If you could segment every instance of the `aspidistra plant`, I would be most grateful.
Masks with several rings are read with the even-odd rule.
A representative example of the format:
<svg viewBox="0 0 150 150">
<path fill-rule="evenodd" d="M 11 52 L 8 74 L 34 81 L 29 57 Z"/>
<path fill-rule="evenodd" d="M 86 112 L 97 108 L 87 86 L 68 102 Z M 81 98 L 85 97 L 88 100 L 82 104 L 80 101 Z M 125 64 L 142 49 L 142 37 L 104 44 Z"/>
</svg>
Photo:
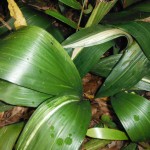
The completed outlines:
<svg viewBox="0 0 150 150">
<path fill-rule="evenodd" d="M 83 76 L 87 73 L 84 68 L 83 70 L 78 62 L 84 62 L 84 61 L 88 55 L 84 55 L 88 52 L 90 56 L 90 60 L 94 60 L 95 65 L 87 62 L 86 64 L 82 63 L 83 68 L 88 64 L 88 72 L 91 71 L 94 73 L 104 76 L 106 79 L 102 86 L 97 93 L 95 97 L 105 97 L 111 96 L 111 100 L 113 108 L 116 113 L 129 136 L 133 141 L 142 141 L 150 139 L 149 129 L 150 125 L 150 115 L 149 117 L 150 102 L 142 97 L 128 93 L 134 86 L 142 88 L 141 83 L 145 77 L 149 75 L 150 70 L 149 66 L 150 64 L 149 57 L 150 55 L 149 50 L 150 28 L 150 24 L 145 22 L 137 22 L 133 21 L 125 24 L 111 25 L 107 25 L 103 26 L 99 25 L 96 27 L 92 27 L 84 29 L 78 32 L 71 36 L 62 43 L 65 48 L 75 48 L 80 47 L 80 52 L 75 56 L 74 60 L 76 67 L 80 69 L 80 75 Z M 92 48 L 101 45 L 107 44 L 113 40 L 113 39 L 124 36 L 127 38 L 128 43 L 126 47 L 121 54 L 114 55 L 111 63 L 111 59 L 103 58 L 103 62 L 96 57 L 100 52 L 97 50 Z M 86 135 L 97 138 L 102 138 L 100 135 L 104 133 L 101 129 L 93 128 L 88 131 Z M 90 45 L 92 51 L 88 50 Z M 102 71 L 100 67 L 103 67 Z M 146 81 L 149 82 L 149 80 Z"/>
<path fill-rule="evenodd" d="M 8 104 L 31 107 L 38 107 L 25 126 L 18 140 L 16 136 L 10 146 L 10 149 L 14 148 L 19 150 L 48 149 L 57 150 L 55 149 L 72 150 L 79 149 L 82 142 L 86 134 L 92 137 L 114 140 L 127 140 L 129 135 L 129 137 L 133 142 L 149 140 L 150 136 L 149 130 L 150 124 L 150 115 L 149 117 L 150 102 L 143 97 L 133 94 L 128 93 L 125 91 L 132 89 L 148 75 L 149 71 L 149 60 L 150 56 L 149 49 L 150 29 L 150 24 L 142 22 L 129 22 L 131 23 L 112 26 L 107 26 L 99 25 L 95 27 L 87 28 L 80 31 L 71 36 L 60 45 L 48 32 L 38 27 L 30 26 L 20 29 L 0 40 L 0 83 L 0 99 Z M 96 97 L 111 96 L 112 107 L 113 107 L 125 130 L 127 135 L 123 132 L 106 129 L 96 128 L 90 129 L 87 131 L 91 117 L 91 110 L 89 101 L 84 99 L 82 96 L 82 89 L 81 78 L 89 71 L 95 72 L 93 68 L 99 63 L 99 57 L 101 56 L 108 50 L 115 45 L 115 39 L 123 36 L 126 36 L 128 42 L 127 46 L 112 65 L 105 75 L 106 79 L 104 83 L 96 95 Z M 81 50 L 77 56 L 72 61 L 70 57 L 64 49 L 65 48 L 78 48 L 80 46 Z M 17 129 L 18 134 L 15 134 L 9 126 L 12 133 L 12 135 L 18 135 L 23 127 L 21 123 Z M 14 144 L 17 139 L 17 142 L 14 147 L 13 143 Z M 119 135 L 113 137 L 115 133 Z M 6 139 L 13 138 L 7 136 Z M 4 133 L 2 129 L 0 133 Z"/>
<path fill-rule="evenodd" d="M 41 146 L 46 148 L 55 149 L 59 149 L 61 145 L 61 149 L 78 149 L 86 133 L 89 124 L 90 118 L 90 106 L 88 101 L 82 101 L 82 92 L 81 79 L 78 72 L 66 51 L 62 47 L 51 35 L 44 30 L 40 28 L 36 27 L 26 27 L 13 33 L 0 41 L 1 43 L 1 63 L 0 61 L 1 70 L 0 77 L 1 75 L 3 89 L 0 89 L 8 92 L 1 93 L 1 99 L 6 102 L 15 105 L 19 105 L 26 106 L 35 107 L 39 106 L 42 102 L 44 102 L 37 110 L 25 128 L 17 145 L 16 149 L 32 149 L 36 147 L 41 149 Z"/>
</svg>

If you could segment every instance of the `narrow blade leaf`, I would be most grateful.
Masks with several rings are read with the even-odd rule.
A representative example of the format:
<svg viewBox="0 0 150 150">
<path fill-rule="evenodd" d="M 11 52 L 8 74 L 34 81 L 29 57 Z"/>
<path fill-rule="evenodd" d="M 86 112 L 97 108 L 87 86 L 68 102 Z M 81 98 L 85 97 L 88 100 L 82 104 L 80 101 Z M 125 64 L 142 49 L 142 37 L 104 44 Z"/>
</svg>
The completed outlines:
<svg viewBox="0 0 150 150">
<path fill-rule="evenodd" d="M 89 141 L 83 145 L 83 149 L 88 150 L 99 150 L 107 146 L 111 141 L 109 140 L 93 139 L 89 139 L 91 140 Z"/>
<path fill-rule="evenodd" d="M 76 66 L 80 74 L 81 78 L 83 78 L 91 69 L 98 61 L 101 56 L 109 49 L 114 45 L 114 42 L 111 41 L 100 45 L 97 45 L 89 47 L 83 48 L 79 54 L 77 55 L 73 61 L 74 61 L 74 63 Z"/>
<path fill-rule="evenodd" d="M 70 26 L 75 29 L 77 28 L 77 24 L 73 21 L 60 14 L 61 13 L 48 9 L 50 10 L 46 10 L 45 13 L 57 19 Z"/>
<path fill-rule="evenodd" d="M 97 25 L 102 19 L 110 10 L 115 4 L 117 1 L 118 0 L 113 0 L 111 1 L 102 1 L 96 2 L 99 4 L 96 4 L 95 8 L 93 10 L 91 16 L 90 14 L 90 18 L 89 18 L 87 23 L 86 26 L 87 27 L 94 25 Z"/>
<path fill-rule="evenodd" d="M 53 96 L 51 95 L 50 95 L 43 93 L 39 92 L 26 88 L 19 86 L 15 84 L 13 84 L 4 80 L 0 80 L 0 100 L 6 103 L 8 103 L 14 105 L 24 106 L 31 107 L 36 107 L 40 104 L 45 100 Z"/>
<path fill-rule="evenodd" d="M 95 138 L 110 140 L 128 140 L 128 138 L 125 133 L 119 130 L 106 128 L 91 128 L 90 130 L 89 128 L 86 135 L 90 137 Z"/>
<path fill-rule="evenodd" d="M 132 88 L 136 90 L 141 90 L 150 91 L 150 76 L 145 76 L 147 77 L 143 77 L 141 80 L 141 81 L 138 82 L 138 83 Z"/>
<path fill-rule="evenodd" d="M 139 146 L 135 143 L 131 143 L 125 147 L 122 148 L 122 150 L 137 150 L 137 146 Z"/>
<path fill-rule="evenodd" d="M 128 22 L 127 24 L 123 24 L 118 27 L 124 28 L 123 29 L 127 32 L 133 36 L 136 40 L 145 54 L 150 61 L 150 54 L 149 50 L 150 44 L 149 40 L 150 38 L 150 23 L 144 22 Z"/>
<path fill-rule="evenodd" d="M 104 20 L 103 18 L 102 23 L 109 24 L 113 24 L 126 23 L 130 21 L 134 21 L 138 20 L 143 19 L 150 16 L 150 13 L 147 13 L 139 11 L 135 11 L 131 9 L 132 10 L 127 10 L 115 13 L 110 13 L 104 17 Z"/>
<path fill-rule="evenodd" d="M 20 133 L 23 128 L 24 124 L 23 122 L 19 123 L 10 125 L 0 128 L 0 150 L 12 150 L 14 147 L 16 140 L 17 140 Z"/>
<path fill-rule="evenodd" d="M 13 108 L 13 106 L 11 105 L 9 105 L 0 101 L 0 112 L 4 112 L 9 110 Z"/>
<path fill-rule="evenodd" d="M 146 12 L 150 12 L 150 1 L 148 0 L 144 0 L 144 1 L 137 4 L 131 7 L 130 9 L 138 11 Z"/>
<path fill-rule="evenodd" d="M 35 112 L 27 124 L 22 134 L 21 135 L 17 144 L 17 150 L 23 149 L 26 150 L 26 149 L 31 150 L 35 149 L 37 150 L 46 149 L 53 150 L 57 149 L 68 150 L 66 149 L 74 150 L 79 148 L 86 134 L 86 132 L 90 122 L 90 115 L 91 117 L 90 109 L 90 105 L 88 101 L 79 101 L 76 97 L 68 96 L 64 96 L 62 97 L 56 98 L 52 100 L 48 100 L 41 105 Z"/>
<path fill-rule="evenodd" d="M 23 14 L 24 15 L 27 22 L 27 24 L 31 26 L 32 25 L 40 27 L 44 29 L 54 36 L 56 40 L 59 40 L 57 41 L 62 42 L 64 40 L 64 36 L 63 36 L 62 32 L 52 25 L 52 22 L 50 16 L 47 15 L 43 12 L 33 8 L 34 7 L 25 6 L 21 6 L 20 8 Z"/>
<path fill-rule="evenodd" d="M 134 42 L 126 51 L 122 58 L 121 59 L 114 68 L 110 74 L 107 78 L 102 87 L 98 92 L 97 95 L 97 97 L 106 96 L 110 96 L 122 90 L 133 87 L 136 83 L 137 83 L 147 74 L 147 70 L 149 70 L 149 62 L 145 55 L 143 53 L 140 48 L 136 42 Z"/>
<path fill-rule="evenodd" d="M 75 9 L 80 10 L 82 7 L 80 3 L 78 1 L 74 0 L 58 0 L 61 2 L 68 6 L 69 6 Z"/>
<path fill-rule="evenodd" d="M 28 25 L 34 25 L 42 28 L 46 30 L 50 33 L 60 42 L 62 42 L 64 39 L 63 35 L 57 28 L 53 27 L 51 20 L 51 18 L 47 15 L 44 13 L 33 8 L 29 6 L 21 6 L 20 9 L 24 16 Z M 8 32 L 8 27 L 6 26 L 9 26 L 9 29 L 13 30 L 15 29 L 14 24 L 14 19 L 12 18 L 10 18 L 5 24 L 0 26 L 0 35 L 5 33 Z"/>
<path fill-rule="evenodd" d="M 143 141 L 150 140 L 150 129 L 149 131 L 150 123 L 150 101 L 149 101 L 143 97 L 139 96 L 135 94 L 124 93 L 120 93 L 114 96 L 113 96 L 111 100 L 113 108 L 115 112 L 119 118 L 122 124 L 132 141 L 136 142 L 139 141 Z"/>
<path fill-rule="evenodd" d="M 110 73 L 119 60 L 121 58 L 122 54 L 115 54 L 117 55 L 113 55 L 105 58 L 100 59 L 98 63 L 94 65 L 92 69 L 91 68 L 91 72 L 95 74 L 103 77 L 107 77 Z"/>
<path fill-rule="evenodd" d="M 121 36 L 125 36 L 126 37 L 128 41 L 128 45 L 132 45 L 131 44 L 133 41 L 132 37 L 130 35 L 123 31 L 119 29 L 110 27 L 108 26 L 97 25 L 97 26 L 85 28 L 86 29 L 82 29 L 69 37 L 65 40 L 62 44 L 64 48 L 70 48 L 83 47 L 87 47 L 104 43 L 112 40 L 117 38 Z"/>
</svg>

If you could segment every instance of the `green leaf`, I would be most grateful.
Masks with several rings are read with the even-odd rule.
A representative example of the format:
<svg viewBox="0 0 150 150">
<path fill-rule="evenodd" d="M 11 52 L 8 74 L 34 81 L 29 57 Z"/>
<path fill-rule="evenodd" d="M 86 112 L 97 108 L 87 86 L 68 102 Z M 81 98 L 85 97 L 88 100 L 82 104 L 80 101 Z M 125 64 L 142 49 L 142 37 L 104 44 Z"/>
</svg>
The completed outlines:
<svg viewBox="0 0 150 150">
<path fill-rule="evenodd" d="M 137 83 L 133 88 L 133 89 L 137 90 L 141 90 L 150 91 L 150 76 L 145 76 L 147 77 L 143 77 L 142 80 Z"/>
<path fill-rule="evenodd" d="M 146 141 L 150 140 L 150 129 L 149 131 L 150 123 L 150 101 L 149 101 L 143 97 L 139 96 L 135 94 L 123 93 L 119 93 L 111 98 L 112 105 L 114 110 L 122 124 L 129 136 L 131 140 L 135 142 L 140 141 Z"/>
<path fill-rule="evenodd" d="M 150 13 L 147 13 L 139 11 L 134 10 L 130 9 L 132 10 L 127 10 L 119 12 L 114 13 L 110 13 L 103 18 L 102 23 L 107 24 L 115 24 L 122 23 L 126 23 L 130 21 L 138 20 L 146 18 L 150 16 Z"/>
<path fill-rule="evenodd" d="M 131 143 L 125 147 L 124 147 L 120 150 L 137 150 L 137 146 L 139 146 L 135 143 Z"/>
<path fill-rule="evenodd" d="M 82 91 L 81 86 L 81 79 L 76 68 L 68 55 L 58 42 L 49 34 L 44 30 L 38 27 L 27 27 L 17 31 L 8 36 L 4 39 L 0 41 L 1 48 L 0 55 L 0 78 L 2 79 L 21 86 L 27 88 L 43 93 L 51 95 L 70 94 L 81 96 Z"/>
<path fill-rule="evenodd" d="M 137 83 L 147 74 L 147 70 L 149 70 L 149 62 L 147 58 L 145 56 L 136 42 L 134 42 L 126 51 L 125 53 L 117 64 L 112 71 L 105 81 L 101 88 L 98 92 L 96 96 L 99 97 L 106 96 L 110 96 L 117 93 L 118 92 L 132 87 Z"/>
<path fill-rule="evenodd" d="M 111 55 L 111 56 L 100 59 L 98 63 L 94 65 L 94 66 L 91 70 L 92 73 L 103 77 L 108 77 L 108 76 L 113 69 L 115 65 L 116 65 L 120 58 L 121 58 L 122 54 L 114 54 L 116 55 Z M 147 77 L 143 77 L 133 88 L 130 89 L 137 90 L 141 90 L 150 91 L 150 78 L 149 76 L 145 76 Z"/>
<path fill-rule="evenodd" d="M 83 149 L 88 150 L 99 150 L 105 147 L 106 145 L 107 147 L 107 143 L 108 145 L 111 141 L 110 140 L 106 140 L 94 139 L 90 139 L 90 141 L 89 141 L 83 145 Z"/>
<path fill-rule="evenodd" d="M 75 9 L 79 10 L 83 7 L 81 5 L 78 1 L 74 0 L 59 0 L 59 2 L 61 2 L 68 6 L 69 6 Z"/>
<path fill-rule="evenodd" d="M 90 17 L 87 22 L 86 27 L 92 26 L 93 25 L 97 25 L 102 19 L 110 10 L 115 4 L 117 1 L 118 0 L 114 0 L 110 1 L 101 1 L 97 2 L 95 8 L 93 10 L 91 15 L 90 16 Z"/>
<path fill-rule="evenodd" d="M 110 73 L 119 60 L 121 58 L 122 54 L 114 54 L 116 55 L 111 55 L 111 56 L 100 59 L 98 63 L 94 65 L 92 69 L 91 68 L 91 72 L 95 74 L 103 77 L 107 77 Z"/>
<path fill-rule="evenodd" d="M 88 7 L 89 8 L 84 9 L 83 11 L 84 15 L 85 13 L 86 15 L 91 13 L 93 9 L 93 7 L 89 2 Z"/>
<path fill-rule="evenodd" d="M 4 80 L 0 80 L 0 100 L 6 103 L 8 103 L 14 105 L 25 106 L 32 107 L 36 107 L 40 104 L 45 100 L 51 97 L 53 96 L 51 95 L 50 95 L 43 93 L 39 92 L 23 87 L 19 86 L 15 84 L 9 83 L 11 82 L 7 82 Z M 9 104 L 8 106 L 10 107 Z M 7 109 L 7 106 L 6 107 Z"/>
<path fill-rule="evenodd" d="M 20 123 L 10 125 L 0 128 L 0 150 L 12 150 L 15 144 L 16 140 L 17 140 L 20 133 L 24 125 L 24 123 L 22 122 Z"/>
<path fill-rule="evenodd" d="M 64 38 L 61 32 L 56 28 L 52 25 L 52 22 L 50 17 L 44 13 L 33 8 L 29 6 L 20 6 L 20 8 L 26 20 L 28 25 L 33 25 L 38 26 L 46 30 L 52 34 L 59 42 L 61 42 L 65 39 Z M 8 30 L 9 29 L 5 26 L 7 25 L 1 25 L 0 28 L 0 35 L 6 33 Z M 15 19 L 11 18 L 6 22 L 10 27 L 10 29 L 11 27 L 13 31 L 14 29 L 14 20 Z"/>
<path fill-rule="evenodd" d="M 39 11 L 31 7 L 27 6 L 23 6 L 20 8 L 23 13 L 23 15 L 24 15 L 28 25 L 34 25 L 42 28 L 46 30 L 47 31 L 57 39 L 55 40 L 59 40 L 57 41 L 62 42 L 64 40 L 64 36 L 63 36 L 62 32 L 55 27 L 53 25 L 50 17 L 43 12 L 41 11 Z"/>
<path fill-rule="evenodd" d="M 106 128 L 91 128 L 90 130 L 89 128 L 86 135 L 90 137 L 95 138 L 110 140 L 128 140 L 128 138 L 125 133 L 119 130 Z"/>
<path fill-rule="evenodd" d="M 103 77 L 108 77 L 108 76 L 113 69 L 116 64 L 119 60 L 121 58 L 122 54 L 117 54 L 115 55 L 111 55 L 111 56 L 100 59 L 98 63 L 94 65 L 94 66 L 91 70 L 92 73 Z M 144 77 L 131 89 L 136 90 L 141 90 L 150 91 L 150 77 L 148 76 Z"/>
<path fill-rule="evenodd" d="M 150 15 L 150 4 L 149 0 L 145 1 L 145 0 L 144 1 L 140 3 L 136 3 L 138 4 L 131 6 L 133 7 L 130 7 L 127 9 L 126 10 L 114 13 L 110 13 L 104 17 L 105 18 L 101 21 L 104 23 L 111 24 L 126 23 L 129 21 L 137 20 L 149 17 Z"/>
<path fill-rule="evenodd" d="M 11 105 L 9 105 L 0 101 L 0 112 L 4 112 L 13 108 L 13 106 Z"/>
<path fill-rule="evenodd" d="M 149 40 L 150 38 L 150 23 L 144 22 L 129 22 L 126 24 L 124 24 L 117 26 L 123 29 L 134 37 L 140 46 L 144 53 L 150 61 L 150 54 L 149 50 L 150 44 Z"/>
<path fill-rule="evenodd" d="M 132 7 L 128 8 L 133 11 L 135 10 L 136 11 L 149 12 L 150 12 L 150 1 L 149 0 L 145 0 L 141 2 L 136 4 L 137 5 L 133 5 Z"/>
<path fill-rule="evenodd" d="M 67 18 L 58 12 L 57 12 L 49 9 L 45 11 L 45 13 L 61 21 L 66 24 L 75 29 L 77 29 L 77 24 L 73 21 Z"/>
<path fill-rule="evenodd" d="M 132 45 L 131 44 L 133 41 L 132 37 L 130 35 L 123 31 L 119 29 L 108 26 L 97 25 L 97 26 L 85 28 L 86 29 L 82 29 L 69 37 L 65 40 L 62 44 L 64 48 L 72 48 L 83 47 L 87 47 L 96 45 L 104 43 L 112 40 L 117 38 L 121 36 L 125 36 L 126 37 L 128 41 L 128 45 Z"/>
<path fill-rule="evenodd" d="M 76 66 L 80 74 L 81 78 L 83 78 L 86 74 L 87 73 L 90 71 L 93 66 L 97 63 L 99 59 L 107 50 L 113 46 L 114 42 L 111 41 L 100 45 L 97 45 L 89 47 L 83 48 L 78 55 L 77 55 L 73 61 L 74 61 L 74 63 Z"/>
<path fill-rule="evenodd" d="M 45 149 L 54 150 L 58 149 L 65 150 L 72 150 L 79 149 L 80 146 L 86 134 L 86 132 L 90 122 L 91 111 L 90 105 L 88 101 L 79 101 L 78 98 L 71 96 L 62 96 L 64 97 L 59 97 L 52 100 L 48 100 L 46 101 L 39 107 L 37 109 L 32 116 L 25 127 L 23 132 L 21 135 L 17 144 L 17 150 L 24 149 L 32 150 L 34 149 L 38 150 Z"/>
</svg>

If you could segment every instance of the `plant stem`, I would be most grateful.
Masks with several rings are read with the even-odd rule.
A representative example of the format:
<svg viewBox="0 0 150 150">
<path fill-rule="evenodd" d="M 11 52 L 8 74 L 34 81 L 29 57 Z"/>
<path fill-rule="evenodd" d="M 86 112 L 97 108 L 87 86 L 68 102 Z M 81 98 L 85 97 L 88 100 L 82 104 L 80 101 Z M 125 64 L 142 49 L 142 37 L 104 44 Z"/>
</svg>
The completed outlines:
<svg viewBox="0 0 150 150">
<path fill-rule="evenodd" d="M 83 15 L 84 9 L 86 2 L 86 0 L 84 0 L 83 3 L 80 15 L 77 27 L 76 31 L 78 31 L 80 27 L 81 20 Z"/>
<path fill-rule="evenodd" d="M 0 16 L 0 21 L 4 26 L 10 30 L 12 30 L 12 28 L 6 23 L 8 22 L 5 22 Z"/>
</svg>

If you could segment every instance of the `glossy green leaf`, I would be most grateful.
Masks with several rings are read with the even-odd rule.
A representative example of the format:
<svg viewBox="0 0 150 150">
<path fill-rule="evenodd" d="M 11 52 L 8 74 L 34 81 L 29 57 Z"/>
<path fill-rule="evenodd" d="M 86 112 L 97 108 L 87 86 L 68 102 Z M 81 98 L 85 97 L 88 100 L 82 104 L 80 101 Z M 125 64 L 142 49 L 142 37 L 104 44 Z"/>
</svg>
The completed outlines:
<svg viewBox="0 0 150 150">
<path fill-rule="evenodd" d="M 129 21 L 137 20 L 149 17 L 150 15 L 150 4 L 149 0 L 145 1 L 140 2 L 142 3 L 136 3 L 138 4 L 134 5 L 133 6 L 128 8 L 128 9 L 118 12 L 114 13 L 110 13 L 104 17 L 105 18 L 101 21 L 104 23 L 111 24 L 126 23 Z"/>
<path fill-rule="evenodd" d="M 150 12 L 150 1 L 149 0 L 145 0 L 140 3 L 138 3 L 130 8 L 128 9 L 139 11 L 146 12 Z"/>
<path fill-rule="evenodd" d="M 114 55 L 111 55 L 111 56 L 100 59 L 98 63 L 94 65 L 94 66 L 91 70 L 92 73 L 103 77 L 108 77 L 108 76 L 113 69 L 115 65 L 116 65 L 120 58 L 121 58 L 122 54 L 118 54 Z M 130 89 L 137 90 L 141 90 L 150 91 L 150 78 L 149 76 L 145 76 L 147 77 L 143 77 L 135 86 Z"/>
<path fill-rule="evenodd" d="M 59 0 L 59 2 L 61 2 L 68 6 L 73 7 L 71 8 L 77 9 L 77 10 L 82 8 L 81 4 L 79 2 L 75 0 Z"/>
<path fill-rule="evenodd" d="M 113 46 L 114 43 L 111 41 L 100 45 L 97 45 L 89 47 L 83 48 L 77 56 L 75 57 L 73 61 L 74 61 L 74 63 L 76 66 L 80 74 L 81 78 L 85 76 L 98 61 L 101 56 L 109 49 Z"/>
<path fill-rule="evenodd" d="M 77 29 L 77 24 L 73 21 L 67 18 L 58 12 L 57 12 L 53 10 L 48 9 L 48 10 L 45 11 L 45 13 L 61 21 L 66 24 L 75 29 Z"/>
<path fill-rule="evenodd" d="M 58 149 L 65 150 L 72 150 L 79 149 L 80 146 L 86 134 L 86 132 L 90 122 L 90 115 L 91 117 L 90 109 L 91 111 L 90 105 L 88 101 L 79 101 L 78 98 L 71 96 L 62 96 L 64 97 L 59 97 L 52 100 L 48 100 L 44 102 L 41 106 L 37 108 L 30 120 L 28 122 L 24 129 L 23 133 L 21 135 L 17 144 L 16 150 L 20 150 L 22 149 L 26 150 L 31 150 L 35 149 L 38 150 L 45 149 L 54 150 Z"/>
<path fill-rule="evenodd" d="M 88 130 L 86 135 L 90 137 L 95 138 L 110 140 L 128 140 L 128 138 L 125 133 L 119 130 L 107 128 L 96 128 L 98 127 L 89 129 Z"/>
<path fill-rule="evenodd" d="M 112 55 L 108 57 L 100 59 L 98 63 L 94 65 L 94 66 L 91 70 L 92 73 L 103 77 L 108 77 L 108 76 L 113 69 L 116 64 L 119 60 L 121 58 L 122 54 L 115 54 L 117 55 Z M 149 76 L 145 76 L 147 77 L 143 77 L 133 88 L 130 89 L 137 90 L 141 90 L 150 91 L 150 78 Z"/>
<path fill-rule="evenodd" d="M 127 89 L 132 87 L 137 83 L 147 74 L 147 70 L 149 70 L 149 62 L 147 58 L 145 56 L 136 42 L 134 42 L 126 51 L 124 55 L 123 55 L 121 59 L 114 68 L 111 73 L 107 78 L 101 88 L 98 92 L 96 96 L 99 97 L 106 96 L 110 96 L 119 92 L 120 91 Z"/>
<path fill-rule="evenodd" d="M 0 78 L 2 79 L 21 86 L 27 88 L 43 93 L 49 94 L 50 95 L 54 95 L 67 94 L 67 93 L 80 96 L 82 92 L 81 85 L 81 79 L 76 68 L 68 55 L 58 42 L 49 34 L 44 30 L 38 27 L 32 26 L 34 27 L 27 27 L 17 31 L 8 36 L 0 41 L 1 48 L 0 46 Z"/>
<path fill-rule="evenodd" d="M 13 106 L 11 105 L 9 105 L 0 101 L 0 112 L 4 112 L 9 110 L 13 108 Z"/>
<path fill-rule="evenodd" d="M 147 13 L 139 11 L 134 10 L 130 9 L 132 10 L 127 10 L 115 13 L 110 13 L 103 18 L 102 23 L 109 24 L 115 24 L 122 23 L 126 23 L 130 21 L 138 20 L 146 18 L 150 16 L 150 13 Z"/>
<path fill-rule="evenodd" d="M 110 1 L 102 1 L 96 2 L 96 5 L 92 12 L 92 15 L 91 13 L 90 17 L 87 22 L 86 27 L 92 26 L 93 25 L 97 25 L 102 19 L 110 10 L 115 4 L 117 1 L 118 0 L 114 0 Z"/>
<path fill-rule="evenodd" d="M 121 36 L 125 36 L 126 37 L 128 41 L 128 45 L 130 45 L 133 41 L 132 37 L 130 35 L 123 31 L 119 29 L 107 26 L 97 25 L 97 26 L 85 28 L 86 29 L 82 29 L 69 37 L 65 40 L 62 44 L 64 48 L 72 48 L 83 47 L 87 47 L 104 43 L 112 40 L 117 38 Z"/>
<path fill-rule="evenodd" d="M 23 128 L 24 124 L 23 122 L 19 123 L 10 125 L 0 128 L 0 150 L 12 150 L 15 144 L 16 140 L 17 140 L 20 133 Z"/>
<path fill-rule="evenodd" d="M 43 93 L 39 92 L 23 87 L 11 83 L 3 80 L 0 80 L 0 100 L 6 103 L 8 103 L 14 105 L 25 106 L 32 107 L 36 107 L 40 104 L 45 100 L 53 96 L 51 95 L 50 95 Z"/>
<path fill-rule="evenodd" d="M 150 140 L 150 129 L 149 131 L 150 123 L 150 101 L 142 97 L 135 94 L 124 93 L 120 93 L 114 96 L 113 96 L 111 100 L 113 108 L 118 117 L 122 124 L 124 128 L 128 134 L 131 140 L 136 142 L 139 141 L 146 141 Z"/>
<path fill-rule="evenodd" d="M 121 150 L 137 150 L 137 146 L 139 146 L 135 143 L 130 143 L 130 144 L 122 148 Z"/>
<path fill-rule="evenodd" d="M 128 23 L 120 25 L 119 27 L 124 29 L 125 30 L 134 37 L 147 57 L 150 61 L 150 54 L 149 50 L 150 44 L 149 40 L 150 38 L 150 23 L 144 22 L 128 22 Z"/>
<path fill-rule="evenodd" d="M 57 41 L 62 42 L 64 39 L 64 37 L 61 31 L 54 26 L 53 25 L 50 17 L 43 12 L 37 10 L 31 7 L 27 6 L 24 6 L 20 8 L 23 13 L 23 15 L 24 15 L 28 25 L 34 25 L 42 28 L 46 30 L 47 31 L 57 39 L 55 40 L 59 40 Z"/>
<path fill-rule="evenodd" d="M 111 141 L 109 140 L 93 139 L 89 139 L 91 140 L 89 141 L 83 145 L 83 149 L 88 150 L 99 150 L 107 146 Z"/>
<path fill-rule="evenodd" d="M 98 63 L 94 65 L 92 69 L 91 68 L 91 72 L 95 74 L 103 77 L 107 77 L 113 69 L 115 65 L 116 65 L 120 58 L 121 58 L 122 54 L 118 54 L 114 55 L 111 55 L 111 56 L 100 59 Z"/>
<path fill-rule="evenodd" d="M 141 80 L 141 81 L 138 82 L 138 83 L 132 88 L 136 90 L 141 90 L 150 91 L 150 76 L 145 76 L 147 77 L 143 77 Z"/>
<path fill-rule="evenodd" d="M 44 13 L 33 8 L 29 6 L 24 6 L 24 5 L 20 7 L 21 10 L 26 20 L 28 25 L 35 25 L 40 27 L 46 30 L 52 34 L 59 42 L 61 42 L 65 39 L 64 38 L 62 34 L 58 29 L 53 26 L 51 22 L 52 22 L 50 17 Z M 13 31 L 14 29 L 14 20 L 15 19 L 11 18 L 6 22 L 10 27 L 10 29 L 11 27 Z M 5 25 L 1 25 L 0 28 L 0 35 L 5 33 L 9 30 L 8 29 Z"/>
</svg>

